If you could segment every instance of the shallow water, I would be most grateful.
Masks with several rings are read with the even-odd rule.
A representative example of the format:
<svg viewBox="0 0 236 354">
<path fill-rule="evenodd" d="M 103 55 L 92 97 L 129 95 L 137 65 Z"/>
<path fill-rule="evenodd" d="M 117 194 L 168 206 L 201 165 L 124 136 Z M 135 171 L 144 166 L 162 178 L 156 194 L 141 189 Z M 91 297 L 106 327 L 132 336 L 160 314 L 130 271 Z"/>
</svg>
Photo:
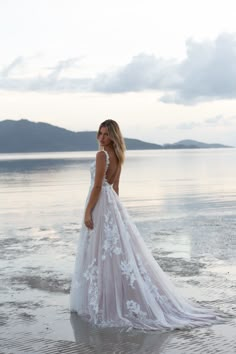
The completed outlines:
<svg viewBox="0 0 236 354">
<path fill-rule="evenodd" d="M 93 161 L 95 152 L 27 154 L 0 154 L 0 342 L 0 353 L 42 353 L 46 352 L 58 353 L 66 347 L 68 352 L 85 352 L 164 353 L 215 353 L 216 346 L 219 353 L 235 353 L 236 312 L 236 149 L 210 149 L 205 150 L 133 151 L 127 152 L 127 158 L 122 174 L 120 188 L 120 197 L 135 222 L 157 261 L 186 296 L 205 305 L 220 309 L 232 315 L 225 324 L 183 331 L 176 331 L 168 333 L 144 333 L 97 330 L 84 323 L 76 316 L 70 316 L 68 309 L 70 279 L 74 264 L 76 243 L 80 228 L 84 203 L 89 185 L 89 165 Z"/>
</svg>

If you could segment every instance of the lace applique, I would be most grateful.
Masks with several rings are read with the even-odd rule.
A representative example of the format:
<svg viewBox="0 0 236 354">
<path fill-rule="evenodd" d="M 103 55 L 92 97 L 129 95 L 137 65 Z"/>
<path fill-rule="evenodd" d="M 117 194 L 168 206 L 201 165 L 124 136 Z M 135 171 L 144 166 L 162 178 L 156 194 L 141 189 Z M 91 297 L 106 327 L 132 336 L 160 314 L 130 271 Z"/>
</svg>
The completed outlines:
<svg viewBox="0 0 236 354">
<path fill-rule="evenodd" d="M 98 311 L 98 267 L 96 264 L 96 260 L 94 257 L 94 259 L 87 269 L 84 273 L 83 276 L 89 281 L 88 294 L 89 307 L 91 307 L 97 315 Z"/>
<path fill-rule="evenodd" d="M 96 163 L 96 161 L 93 161 L 90 166 L 91 181 L 93 181 L 95 177 Z"/>
<path fill-rule="evenodd" d="M 118 229 L 112 218 L 111 212 L 109 211 L 105 214 L 104 219 L 105 217 L 104 224 L 104 234 L 103 251 L 102 260 L 105 260 L 107 252 L 111 257 L 113 253 L 117 255 L 121 254 L 121 249 L 118 245 L 119 242 Z"/>
<path fill-rule="evenodd" d="M 134 301 L 133 300 L 129 300 L 125 302 L 128 310 L 128 313 L 129 317 L 133 317 L 137 318 L 141 320 L 145 320 L 147 316 L 147 313 L 140 310 L 140 305 Z"/>
<path fill-rule="evenodd" d="M 116 211 L 117 209 L 117 207 L 113 205 L 114 201 L 114 200 L 109 190 L 107 188 L 106 190 L 106 194 L 108 202 L 108 204 L 112 204 L 112 206 L 113 206 Z M 108 183 L 107 181 L 107 186 L 111 187 Z"/>
<path fill-rule="evenodd" d="M 123 273 L 129 281 L 130 286 L 134 289 L 135 288 L 133 284 L 136 279 L 133 268 L 130 262 L 125 261 L 121 261 L 120 267 L 122 271 L 122 275 Z"/>
<path fill-rule="evenodd" d="M 159 303 L 164 303 L 168 301 L 167 297 L 163 295 L 160 295 L 160 293 L 157 287 L 153 284 L 151 279 L 142 263 L 141 259 L 139 255 L 137 255 L 138 264 L 139 270 L 144 279 L 145 283 L 148 288 L 149 292 L 157 299 Z"/>
</svg>

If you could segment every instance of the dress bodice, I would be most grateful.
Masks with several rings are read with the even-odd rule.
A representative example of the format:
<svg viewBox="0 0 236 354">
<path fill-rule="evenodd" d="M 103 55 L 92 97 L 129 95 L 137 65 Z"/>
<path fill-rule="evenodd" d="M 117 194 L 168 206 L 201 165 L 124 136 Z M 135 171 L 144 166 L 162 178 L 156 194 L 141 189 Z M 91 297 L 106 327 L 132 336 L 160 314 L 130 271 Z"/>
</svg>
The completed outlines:
<svg viewBox="0 0 236 354">
<path fill-rule="evenodd" d="M 96 168 L 96 160 L 92 162 L 90 167 L 91 181 L 91 185 L 95 184 L 94 183 Z M 109 166 L 109 153 L 108 155 L 107 151 L 103 150 L 106 156 L 106 166 L 104 178 L 103 182 L 103 186 L 109 185 L 108 181 L 107 183 L 106 174 L 107 170 Z"/>
</svg>

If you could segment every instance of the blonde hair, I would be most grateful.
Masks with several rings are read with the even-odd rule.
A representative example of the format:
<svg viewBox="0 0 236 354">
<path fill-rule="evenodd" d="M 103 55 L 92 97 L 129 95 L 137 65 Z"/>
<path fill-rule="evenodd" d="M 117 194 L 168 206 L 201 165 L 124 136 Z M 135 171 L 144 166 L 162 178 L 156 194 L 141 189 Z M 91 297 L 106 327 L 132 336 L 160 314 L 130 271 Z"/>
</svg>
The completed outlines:
<svg viewBox="0 0 236 354">
<path fill-rule="evenodd" d="M 114 120 L 108 119 L 101 123 L 98 130 L 97 134 L 97 138 L 98 140 L 100 130 L 102 127 L 106 127 L 108 129 L 108 133 L 109 137 L 112 141 L 113 147 L 116 155 L 120 164 L 124 164 L 123 163 L 125 159 L 125 152 L 126 148 L 124 139 L 120 130 L 118 123 Z"/>
</svg>

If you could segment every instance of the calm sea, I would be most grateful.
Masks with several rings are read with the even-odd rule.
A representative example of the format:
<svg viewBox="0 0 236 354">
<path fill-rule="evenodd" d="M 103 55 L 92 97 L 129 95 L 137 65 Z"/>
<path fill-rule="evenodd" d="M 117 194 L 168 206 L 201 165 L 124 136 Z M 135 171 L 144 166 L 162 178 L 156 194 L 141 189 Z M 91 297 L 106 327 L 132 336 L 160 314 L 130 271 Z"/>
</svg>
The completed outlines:
<svg viewBox="0 0 236 354">
<path fill-rule="evenodd" d="M 80 231 L 84 205 L 90 182 L 89 166 L 95 157 L 96 152 L 72 152 L 68 153 L 0 154 L 0 304 L 0 331 L 6 343 L 11 343 L 13 338 L 41 338 L 74 340 L 78 334 L 75 328 L 71 327 L 68 307 L 71 276 L 74 266 L 77 239 Z M 231 313 L 235 307 L 236 299 L 235 289 L 236 281 L 236 149 L 206 149 L 202 150 L 128 151 L 120 182 L 120 197 L 157 261 L 186 296 Z M 219 333 L 220 327 L 216 326 L 211 336 L 213 343 L 224 352 L 225 340 L 229 343 L 228 353 L 233 352 L 233 338 L 221 340 L 222 333 L 235 333 L 236 323 L 233 319 L 225 331 Z M 193 337 L 174 339 L 174 353 L 183 353 L 182 348 L 183 342 L 189 347 L 198 334 L 193 331 Z M 210 345 L 209 336 L 201 336 L 205 346 Z M 86 332 L 85 341 L 92 336 Z"/>
<path fill-rule="evenodd" d="M 168 239 L 168 249 L 172 240 L 175 251 L 190 256 L 208 252 L 217 257 L 231 258 L 234 254 L 234 247 L 223 247 L 222 242 L 231 245 L 232 237 L 236 237 L 236 149 L 205 149 L 203 150 L 128 151 L 120 182 L 120 197 L 133 219 L 138 225 L 143 236 L 152 249 L 158 246 L 161 237 L 162 244 Z M 76 238 L 81 224 L 83 209 L 90 182 L 90 176 L 89 167 L 95 156 L 96 152 L 64 152 L 66 153 L 0 154 L 0 237 L 33 237 L 32 241 L 37 240 L 44 236 L 58 237 L 63 244 L 65 237 L 73 242 Z"/>
<path fill-rule="evenodd" d="M 236 149 L 205 149 L 201 150 L 128 151 L 120 182 L 120 197 L 134 219 L 145 232 L 144 236 L 149 240 L 153 232 L 167 232 L 174 235 L 187 232 L 189 236 L 199 232 L 199 236 L 208 238 L 212 235 L 216 238 L 221 237 L 222 233 L 230 233 L 235 235 L 236 209 Z M 62 230 L 69 225 L 80 226 L 84 204 L 88 191 L 90 180 L 89 167 L 95 156 L 96 152 L 67 152 L 59 153 L 5 154 L 0 154 L 0 235 L 5 236 L 16 233 L 24 228 L 52 230 L 56 228 Z"/>
</svg>

